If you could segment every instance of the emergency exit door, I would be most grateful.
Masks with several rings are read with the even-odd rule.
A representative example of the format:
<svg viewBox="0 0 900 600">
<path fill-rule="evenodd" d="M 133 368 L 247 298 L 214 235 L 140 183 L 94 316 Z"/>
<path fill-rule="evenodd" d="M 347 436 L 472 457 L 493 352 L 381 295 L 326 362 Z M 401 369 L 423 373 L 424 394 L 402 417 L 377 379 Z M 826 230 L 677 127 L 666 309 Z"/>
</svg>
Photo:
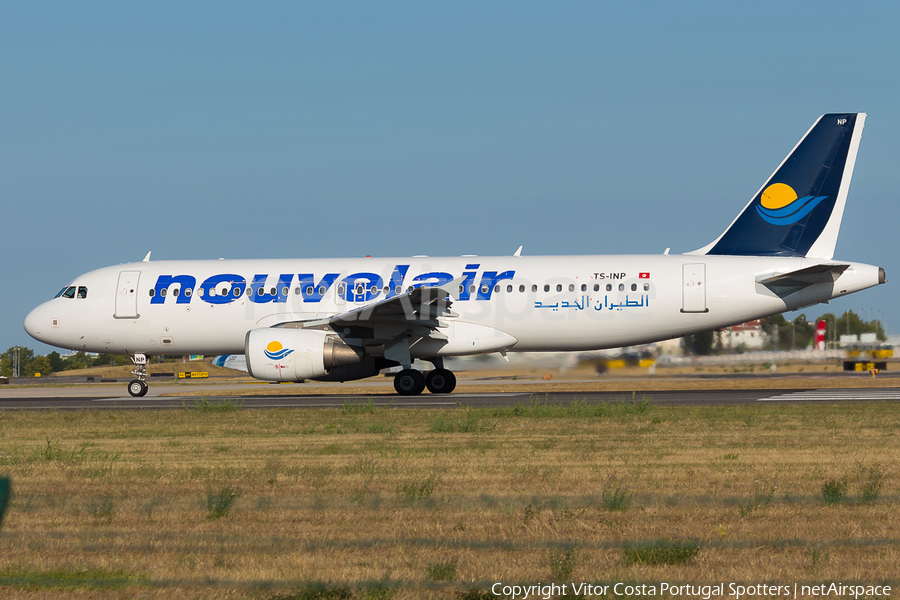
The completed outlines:
<svg viewBox="0 0 900 600">
<path fill-rule="evenodd" d="M 709 311 L 706 305 L 706 297 L 705 264 L 701 263 L 683 264 L 683 307 L 681 312 L 686 313 L 704 313 Z"/>
</svg>

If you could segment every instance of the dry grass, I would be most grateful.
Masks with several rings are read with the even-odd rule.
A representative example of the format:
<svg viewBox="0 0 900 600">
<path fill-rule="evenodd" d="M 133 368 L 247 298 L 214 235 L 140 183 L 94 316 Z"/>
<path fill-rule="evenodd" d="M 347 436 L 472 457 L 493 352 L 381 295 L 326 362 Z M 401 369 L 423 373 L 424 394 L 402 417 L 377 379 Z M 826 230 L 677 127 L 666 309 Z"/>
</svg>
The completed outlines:
<svg viewBox="0 0 900 600">
<path fill-rule="evenodd" d="M 395 592 L 394 598 L 455 597 L 471 586 L 486 591 L 492 583 L 548 582 L 554 573 L 589 582 L 807 582 L 832 581 L 900 584 L 897 501 L 899 404 L 679 408 L 635 407 L 625 402 L 588 417 L 586 407 L 564 410 L 546 406 L 452 411 L 377 409 L 370 405 L 347 406 L 344 410 L 7 412 L 1 414 L 0 473 L 11 475 L 15 496 L 0 534 L 0 585 L 5 598 L 121 598 L 286 598 L 316 582 L 366 598 L 366 586 L 383 585 Z M 695 558 L 676 564 L 634 564 L 622 558 L 625 545 L 675 539 L 700 546 Z M 822 486 L 829 480 L 846 481 L 848 498 L 830 506 L 823 501 Z M 212 516 L 210 499 L 228 493 L 236 495 L 224 515 Z M 874 474 L 881 477 L 875 501 L 860 501 Z"/>
</svg>

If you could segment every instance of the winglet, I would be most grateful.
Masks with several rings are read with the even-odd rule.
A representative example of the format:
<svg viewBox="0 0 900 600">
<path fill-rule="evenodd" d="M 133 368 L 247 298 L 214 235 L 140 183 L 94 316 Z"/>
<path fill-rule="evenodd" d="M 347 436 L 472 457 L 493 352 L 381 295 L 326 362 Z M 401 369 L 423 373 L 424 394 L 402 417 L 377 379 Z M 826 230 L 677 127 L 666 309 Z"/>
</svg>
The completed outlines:
<svg viewBox="0 0 900 600">
<path fill-rule="evenodd" d="M 442 285 L 435 287 L 451 296 L 454 300 L 458 300 L 460 295 L 460 287 L 466 279 L 466 276 L 464 275 Z"/>
</svg>

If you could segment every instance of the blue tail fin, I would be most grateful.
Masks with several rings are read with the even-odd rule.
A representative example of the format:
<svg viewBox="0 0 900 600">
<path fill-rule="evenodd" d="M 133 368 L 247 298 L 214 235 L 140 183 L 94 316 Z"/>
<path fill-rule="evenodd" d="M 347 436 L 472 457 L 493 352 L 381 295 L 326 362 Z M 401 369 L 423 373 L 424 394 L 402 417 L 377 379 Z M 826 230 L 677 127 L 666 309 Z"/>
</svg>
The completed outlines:
<svg viewBox="0 0 900 600">
<path fill-rule="evenodd" d="M 724 233 L 711 244 L 690 254 L 766 256 L 804 256 L 832 259 L 866 115 L 862 113 L 825 114 L 818 119 Z"/>
</svg>

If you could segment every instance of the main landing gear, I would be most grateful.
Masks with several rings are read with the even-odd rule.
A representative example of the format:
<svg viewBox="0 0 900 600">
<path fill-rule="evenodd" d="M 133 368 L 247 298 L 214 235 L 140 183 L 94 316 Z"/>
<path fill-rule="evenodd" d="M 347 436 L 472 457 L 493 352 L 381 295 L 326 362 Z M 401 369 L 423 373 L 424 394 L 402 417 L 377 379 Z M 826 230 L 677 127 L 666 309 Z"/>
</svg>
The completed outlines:
<svg viewBox="0 0 900 600">
<path fill-rule="evenodd" d="M 135 354 L 130 357 L 136 368 L 130 372 L 138 377 L 128 383 L 128 393 L 133 397 L 143 397 L 147 392 L 149 387 L 145 380 L 148 376 L 147 366 L 147 357 L 143 354 Z"/>
<path fill-rule="evenodd" d="M 427 388 L 432 394 L 444 394 L 451 393 L 456 385 L 456 377 L 451 371 L 443 368 L 438 368 L 425 374 L 417 369 L 402 369 L 394 378 L 394 387 L 399 395 L 419 395 Z"/>
</svg>

